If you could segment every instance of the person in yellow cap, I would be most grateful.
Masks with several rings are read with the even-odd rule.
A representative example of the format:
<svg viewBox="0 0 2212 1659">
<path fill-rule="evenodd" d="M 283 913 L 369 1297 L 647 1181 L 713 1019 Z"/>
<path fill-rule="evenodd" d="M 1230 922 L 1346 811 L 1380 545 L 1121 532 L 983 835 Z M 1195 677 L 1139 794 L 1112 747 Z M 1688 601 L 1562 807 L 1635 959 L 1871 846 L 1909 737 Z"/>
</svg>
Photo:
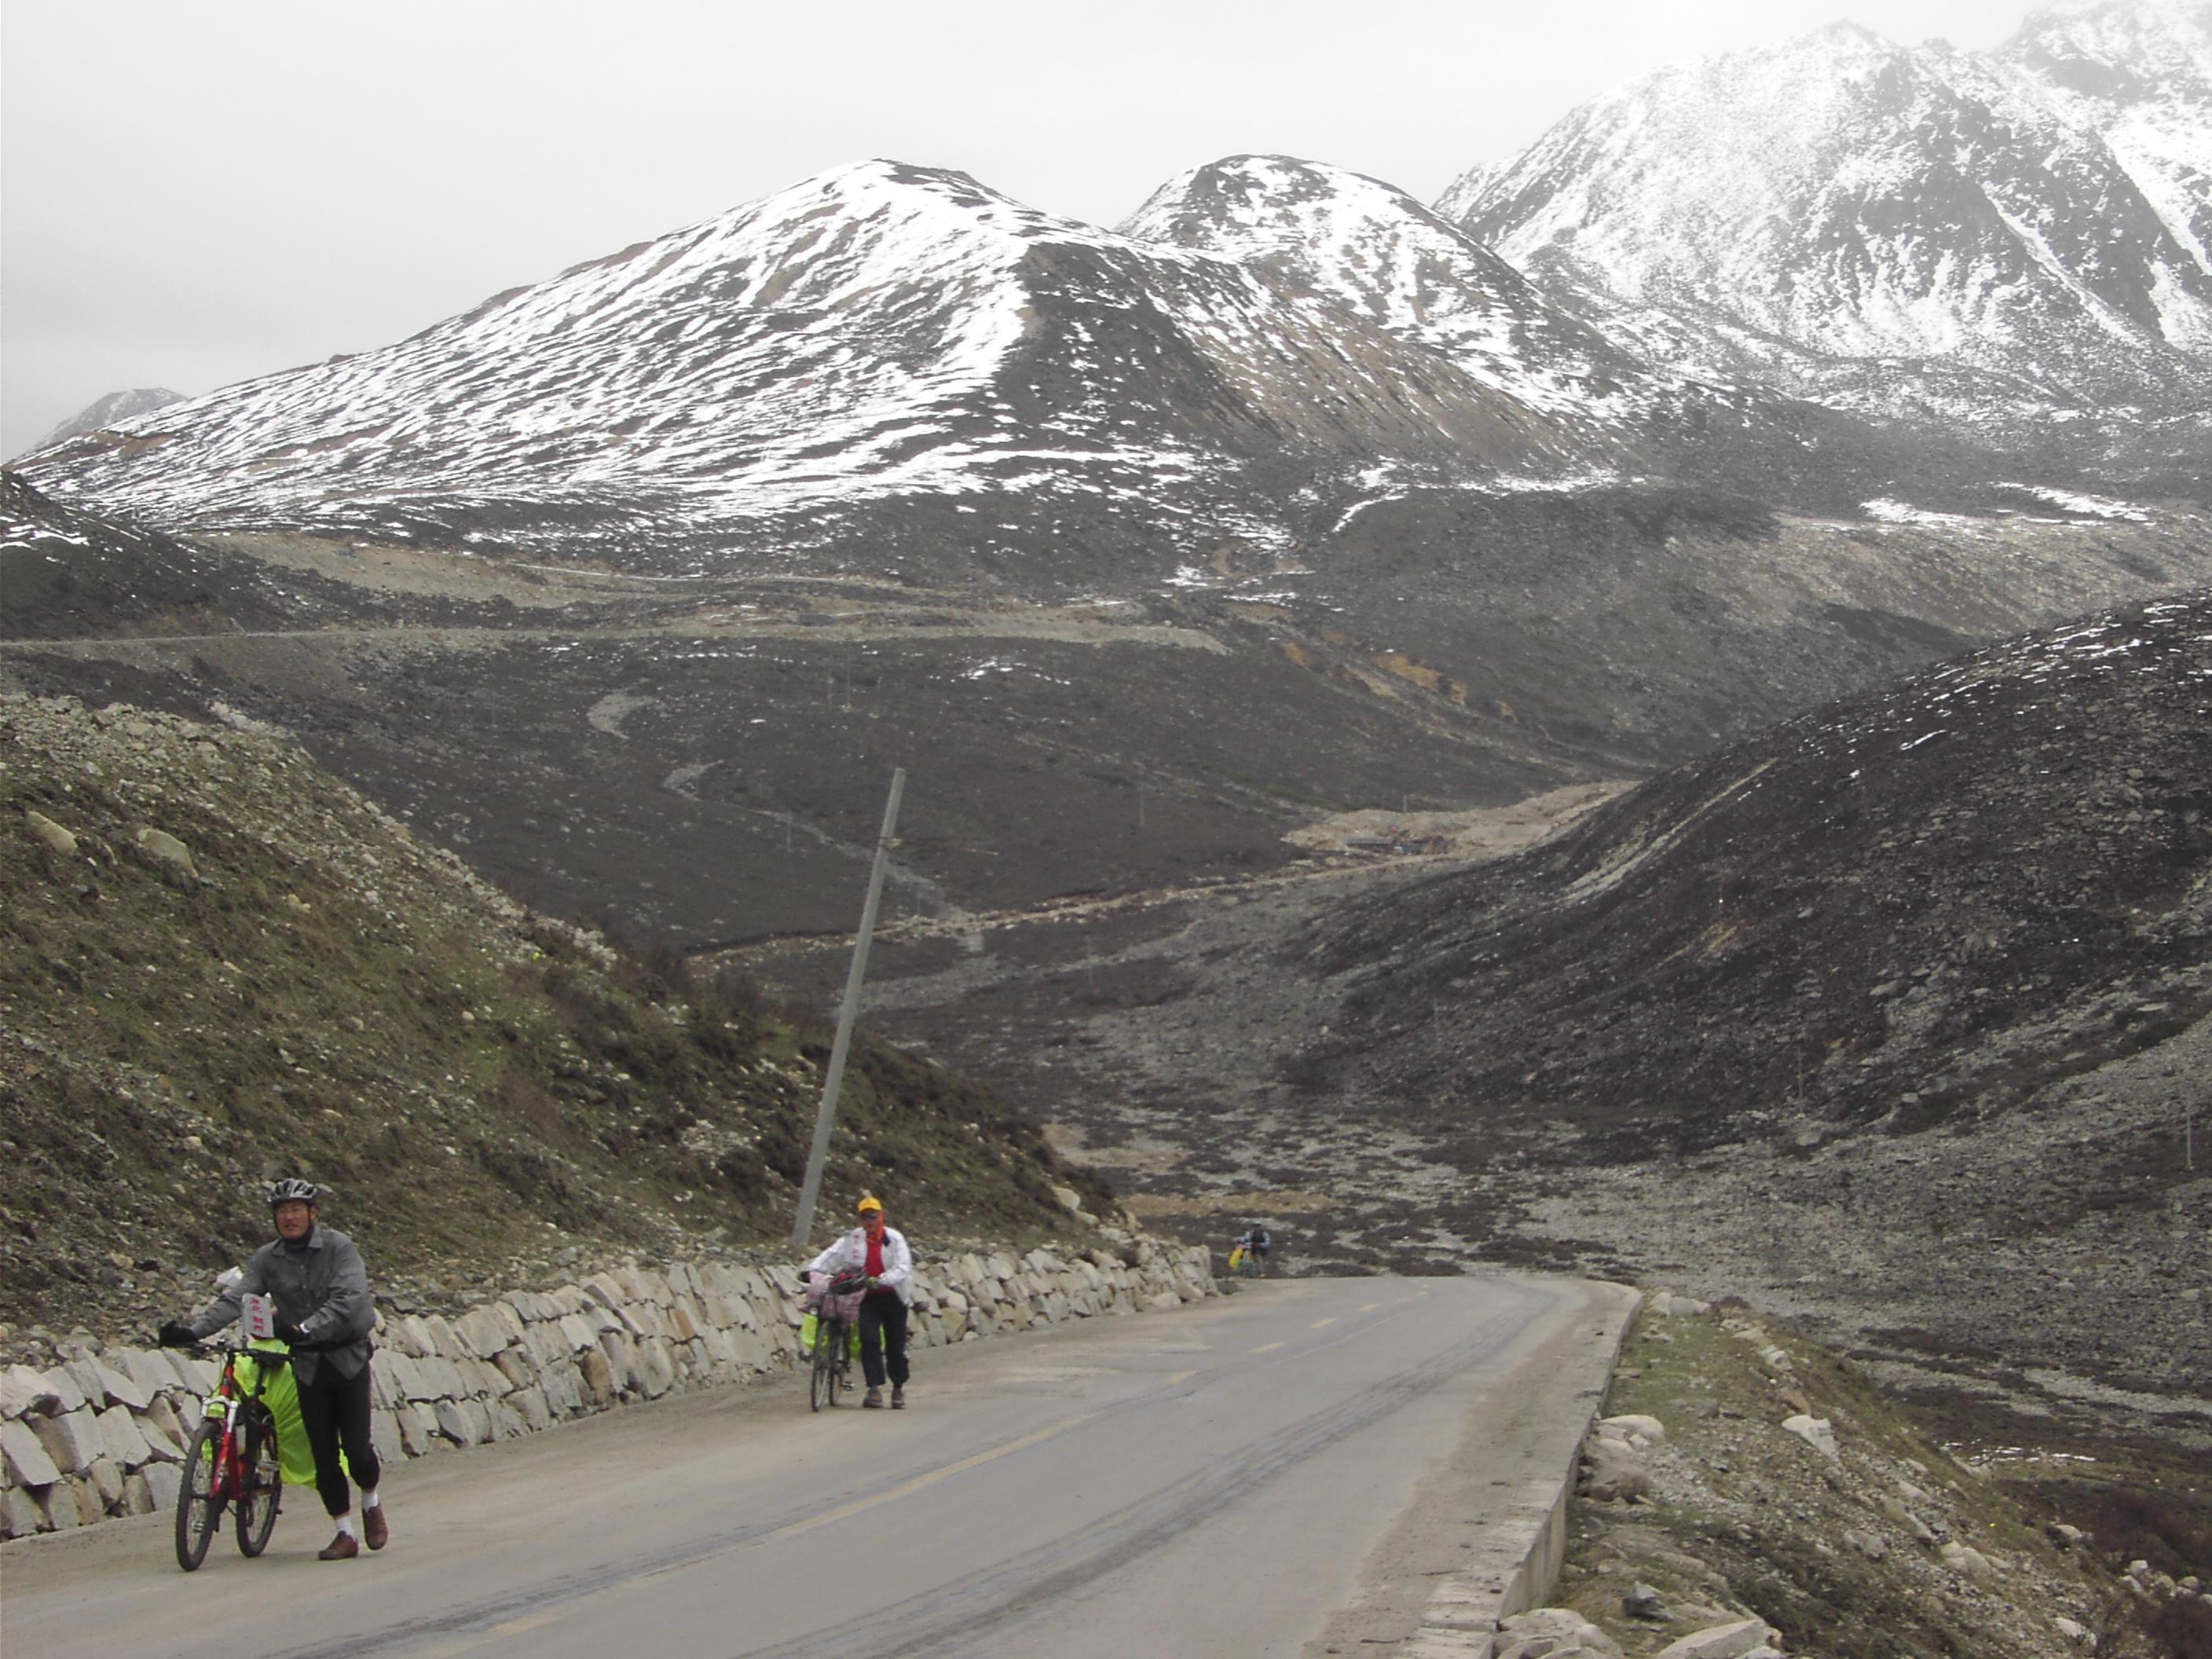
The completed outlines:
<svg viewBox="0 0 2212 1659">
<path fill-rule="evenodd" d="M 890 1408 L 903 1409 L 909 1370 L 907 1356 L 908 1315 L 911 1292 L 911 1254 L 903 1235 L 885 1224 L 884 1206 L 872 1195 L 862 1195 L 855 1208 L 861 1224 L 832 1244 L 811 1263 L 808 1272 L 832 1273 L 853 1267 L 866 1274 L 867 1288 L 858 1318 L 862 1365 L 868 1389 L 861 1404 L 866 1408 L 884 1407 L 883 1388 L 887 1377 L 891 1386 Z"/>
</svg>

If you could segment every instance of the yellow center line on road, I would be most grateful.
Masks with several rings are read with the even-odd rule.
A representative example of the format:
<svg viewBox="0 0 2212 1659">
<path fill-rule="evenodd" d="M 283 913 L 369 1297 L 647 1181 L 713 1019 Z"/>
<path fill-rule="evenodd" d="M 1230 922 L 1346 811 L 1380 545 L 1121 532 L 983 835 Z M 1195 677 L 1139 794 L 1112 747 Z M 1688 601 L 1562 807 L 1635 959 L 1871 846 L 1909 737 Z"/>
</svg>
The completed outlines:
<svg viewBox="0 0 2212 1659">
<path fill-rule="evenodd" d="M 487 1636 L 504 1638 L 525 1633 L 552 1623 L 567 1615 L 569 1609 L 560 1607 L 544 1609 L 491 1626 L 486 1632 Z"/>
<path fill-rule="evenodd" d="M 1279 1340 L 1258 1346 L 1250 1351 L 1255 1354 L 1263 1354 L 1281 1348 L 1285 1346 L 1284 1342 Z"/>
<path fill-rule="evenodd" d="M 1336 1322 L 1335 1316 L 1328 1316 L 1312 1322 L 1310 1326 L 1310 1329 L 1319 1330 Z"/>
<path fill-rule="evenodd" d="M 1197 1370 L 1188 1370 L 1173 1374 L 1165 1380 L 1168 1386 L 1174 1386 L 1188 1381 L 1198 1375 Z"/>
<path fill-rule="evenodd" d="M 1365 1304 L 1362 1304 L 1356 1311 L 1362 1313 L 1374 1310 L 1382 1304 L 1379 1302 L 1371 1302 Z"/>
</svg>

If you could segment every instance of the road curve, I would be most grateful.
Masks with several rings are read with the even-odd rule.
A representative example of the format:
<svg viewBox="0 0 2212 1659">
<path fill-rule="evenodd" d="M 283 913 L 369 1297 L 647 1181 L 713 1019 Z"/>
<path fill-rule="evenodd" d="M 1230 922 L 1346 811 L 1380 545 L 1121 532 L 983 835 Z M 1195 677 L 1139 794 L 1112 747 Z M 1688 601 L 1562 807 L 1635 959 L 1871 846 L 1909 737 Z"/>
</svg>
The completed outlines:
<svg viewBox="0 0 2212 1659">
<path fill-rule="evenodd" d="M 292 1492 L 267 1556 L 249 1563 L 220 1537 L 200 1573 L 176 1571 L 165 1516 L 11 1544 L 1 1554 L 0 1643 L 9 1653 L 100 1652 L 173 1656 L 557 1656 L 670 1652 L 753 1659 L 844 1655 L 1246 1656 L 1297 1653 L 1363 1601 L 1386 1611 L 1410 1530 L 1442 1554 L 1472 1547 L 1468 1504 L 1484 1440 L 1565 1387 L 1560 1363 L 1589 1320 L 1590 1290 L 1567 1280 L 1470 1279 L 1279 1280 L 1170 1315 L 1085 1322 L 1037 1336 L 921 1352 L 908 1412 L 806 1412 L 798 1377 L 631 1409 L 514 1442 L 397 1468 L 387 1486 L 394 1540 L 383 1553 L 337 1565 L 313 1559 L 328 1533 L 311 1492 Z"/>
</svg>

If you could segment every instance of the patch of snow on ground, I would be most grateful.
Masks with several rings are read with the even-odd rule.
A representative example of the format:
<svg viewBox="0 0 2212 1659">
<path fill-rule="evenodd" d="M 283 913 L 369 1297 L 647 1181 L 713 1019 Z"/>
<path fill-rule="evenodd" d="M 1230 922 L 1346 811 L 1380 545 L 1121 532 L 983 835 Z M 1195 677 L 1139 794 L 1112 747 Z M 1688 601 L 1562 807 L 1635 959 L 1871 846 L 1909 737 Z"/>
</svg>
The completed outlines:
<svg viewBox="0 0 2212 1659">
<path fill-rule="evenodd" d="M 1862 502 L 1861 508 L 1869 517 L 1887 523 L 1900 525 L 1938 526 L 1967 529 L 1979 529 L 1984 521 L 1965 515 L 1933 512 L 1916 507 L 1908 503 L 1888 498 L 1875 498 Z"/>
<path fill-rule="evenodd" d="M 2023 485 L 2008 485 L 2069 514 L 2106 520 L 2148 523 L 2151 514 L 2137 507 L 2108 498 L 2046 487 Z"/>
</svg>

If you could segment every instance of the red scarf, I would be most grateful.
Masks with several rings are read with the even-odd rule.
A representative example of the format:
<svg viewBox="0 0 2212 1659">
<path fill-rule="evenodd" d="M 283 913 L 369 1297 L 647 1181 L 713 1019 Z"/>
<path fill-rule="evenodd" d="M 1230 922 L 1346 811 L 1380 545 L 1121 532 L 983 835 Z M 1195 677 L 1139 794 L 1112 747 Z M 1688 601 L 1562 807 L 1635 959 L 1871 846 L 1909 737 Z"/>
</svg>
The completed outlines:
<svg viewBox="0 0 2212 1659">
<path fill-rule="evenodd" d="M 864 1229 L 865 1251 L 864 1270 L 870 1277 L 880 1277 L 884 1272 L 883 1236 L 881 1232 Z"/>
</svg>

